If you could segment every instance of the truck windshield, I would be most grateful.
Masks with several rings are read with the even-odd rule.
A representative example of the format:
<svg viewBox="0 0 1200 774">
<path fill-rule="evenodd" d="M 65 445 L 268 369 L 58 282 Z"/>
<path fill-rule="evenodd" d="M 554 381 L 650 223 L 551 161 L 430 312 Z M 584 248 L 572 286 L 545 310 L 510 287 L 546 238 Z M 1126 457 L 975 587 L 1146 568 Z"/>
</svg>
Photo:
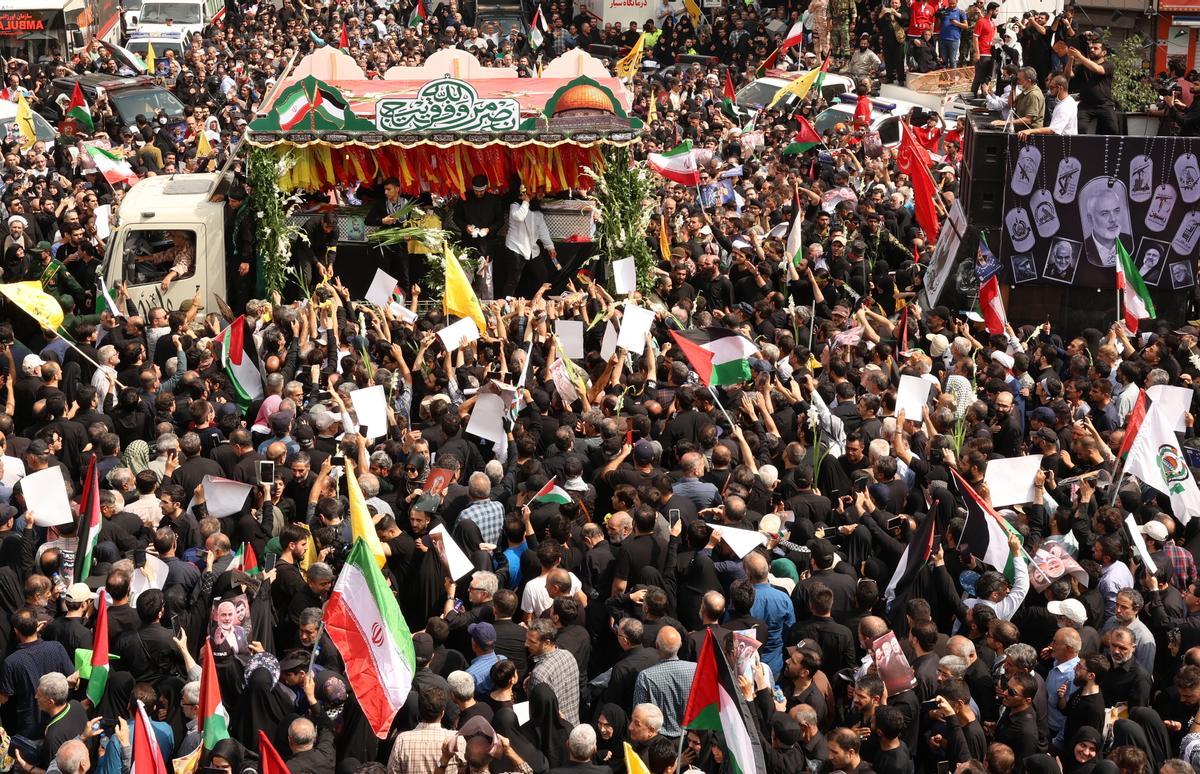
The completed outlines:
<svg viewBox="0 0 1200 774">
<path fill-rule="evenodd" d="M 125 89 L 109 92 L 110 101 L 114 104 L 120 117 L 128 124 L 132 124 L 137 115 L 153 116 L 161 108 L 169 118 L 182 117 L 184 110 L 182 103 L 172 94 L 164 89 L 158 88 L 136 89 Z"/>
<path fill-rule="evenodd" d="M 167 50 L 171 50 L 175 52 L 176 56 L 181 59 L 183 54 L 183 46 L 181 42 L 172 40 L 170 41 L 158 40 L 154 42 L 155 56 L 157 57 L 163 56 Z M 137 54 L 144 59 L 148 52 L 149 41 L 146 39 L 130 40 L 124 47 Z"/>
<path fill-rule="evenodd" d="M 168 19 L 181 24 L 203 24 L 202 13 L 202 5 L 198 3 L 176 2 L 148 2 L 143 5 L 139 19 L 139 23 L 166 23 Z"/>
</svg>

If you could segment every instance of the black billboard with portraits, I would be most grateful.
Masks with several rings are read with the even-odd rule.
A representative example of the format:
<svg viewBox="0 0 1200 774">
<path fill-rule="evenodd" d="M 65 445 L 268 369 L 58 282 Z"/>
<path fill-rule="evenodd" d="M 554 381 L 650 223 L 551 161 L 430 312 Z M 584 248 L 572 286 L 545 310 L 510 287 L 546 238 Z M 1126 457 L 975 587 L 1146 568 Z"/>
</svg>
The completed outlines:
<svg viewBox="0 0 1200 774">
<path fill-rule="evenodd" d="M 1038 135 L 1024 141 L 1009 137 L 1003 204 L 1001 260 L 1012 284 L 1088 288 L 1114 288 L 1118 242 L 1125 247 L 1151 292 L 1180 290 L 1195 285 L 1195 257 L 1200 240 L 1200 161 L 1195 152 L 1200 145 L 1180 138 L 1160 137 Z"/>
</svg>

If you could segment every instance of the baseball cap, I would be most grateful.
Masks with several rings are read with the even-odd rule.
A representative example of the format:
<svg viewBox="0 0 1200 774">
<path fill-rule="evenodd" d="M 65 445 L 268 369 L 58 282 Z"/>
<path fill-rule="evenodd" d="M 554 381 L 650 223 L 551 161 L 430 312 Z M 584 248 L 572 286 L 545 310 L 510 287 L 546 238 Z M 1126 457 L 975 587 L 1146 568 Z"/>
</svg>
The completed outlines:
<svg viewBox="0 0 1200 774">
<path fill-rule="evenodd" d="M 1141 533 L 1160 543 L 1166 542 L 1169 538 L 1168 532 L 1165 526 L 1161 522 L 1154 520 L 1147 523 L 1140 528 Z"/>
<path fill-rule="evenodd" d="M 1031 412 L 1029 418 L 1032 420 L 1036 420 L 1048 424 L 1053 424 L 1055 421 L 1055 415 L 1053 411 L 1047 407 L 1041 406 Z"/>
<path fill-rule="evenodd" d="M 307 654 L 302 651 L 298 652 L 293 651 L 285 655 L 281 660 L 279 666 L 281 672 L 290 672 L 307 667 L 308 663 Z"/>
<path fill-rule="evenodd" d="M 475 623 L 468 626 L 468 633 L 472 638 L 476 644 L 482 647 L 491 647 L 496 643 L 497 635 L 495 628 L 491 623 L 485 621 Z"/>
<path fill-rule="evenodd" d="M 66 597 L 70 602 L 80 603 L 90 601 L 95 599 L 97 595 L 90 589 L 86 583 L 79 582 L 72 584 L 67 590 Z"/>
<path fill-rule="evenodd" d="M 949 349 L 950 345 L 949 341 L 945 335 L 932 333 L 926 335 L 926 339 L 931 343 L 930 354 L 935 357 L 940 357 Z"/>
<path fill-rule="evenodd" d="M 841 235 L 836 235 L 830 240 L 834 243 L 838 243 L 844 245 L 848 242 L 845 237 Z"/>
<path fill-rule="evenodd" d="M 1053 615 L 1066 617 L 1077 625 L 1083 625 L 1087 620 L 1087 613 L 1083 604 L 1074 598 L 1061 601 L 1052 601 L 1047 604 L 1047 610 Z"/>
<path fill-rule="evenodd" d="M 53 245 L 49 242 L 44 240 L 38 242 L 34 247 L 34 251 L 39 253 L 42 252 L 47 252 L 53 250 Z"/>
<path fill-rule="evenodd" d="M 1048 443 L 1058 443 L 1059 439 L 1056 433 L 1048 427 L 1042 427 L 1035 431 L 1033 435 L 1034 438 Z"/>
<path fill-rule="evenodd" d="M 434 651 L 434 644 L 431 636 L 424 632 L 419 632 L 413 635 L 414 657 L 418 660 L 423 661 L 427 661 L 432 658 Z"/>
<path fill-rule="evenodd" d="M 22 368 L 27 371 L 33 368 L 39 368 L 47 362 L 38 355 L 34 353 L 30 353 L 24 357 L 22 364 Z"/>
<path fill-rule="evenodd" d="M 1200 331 L 1194 326 L 1190 325 L 1186 325 L 1174 331 L 1174 333 L 1178 335 L 1188 335 L 1200 338 Z"/>
<path fill-rule="evenodd" d="M 654 457 L 654 447 L 652 443 L 645 439 L 641 439 L 634 444 L 633 452 L 635 461 L 641 464 L 646 464 L 651 462 Z"/>
</svg>

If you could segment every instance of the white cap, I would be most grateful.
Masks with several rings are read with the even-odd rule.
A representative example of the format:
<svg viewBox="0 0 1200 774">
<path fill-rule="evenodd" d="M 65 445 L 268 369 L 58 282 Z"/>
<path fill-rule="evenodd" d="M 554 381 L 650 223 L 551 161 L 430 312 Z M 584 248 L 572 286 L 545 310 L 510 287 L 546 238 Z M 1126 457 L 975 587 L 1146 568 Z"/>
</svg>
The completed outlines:
<svg viewBox="0 0 1200 774">
<path fill-rule="evenodd" d="M 25 356 L 22 362 L 22 368 L 26 373 L 32 369 L 39 368 L 47 362 L 34 352 Z"/>
<path fill-rule="evenodd" d="M 1047 604 L 1047 610 L 1053 615 L 1066 617 L 1077 625 L 1082 625 L 1086 623 L 1087 619 L 1087 613 L 1083 604 L 1074 598 L 1061 601 L 1052 601 Z"/>
<path fill-rule="evenodd" d="M 1166 527 L 1161 521 L 1153 520 L 1140 527 L 1140 532 L 1144 535 L 1149 537 L 1159 543 L 1165 543 L 1169 538 L 1168 532 Z"/>
</svg>

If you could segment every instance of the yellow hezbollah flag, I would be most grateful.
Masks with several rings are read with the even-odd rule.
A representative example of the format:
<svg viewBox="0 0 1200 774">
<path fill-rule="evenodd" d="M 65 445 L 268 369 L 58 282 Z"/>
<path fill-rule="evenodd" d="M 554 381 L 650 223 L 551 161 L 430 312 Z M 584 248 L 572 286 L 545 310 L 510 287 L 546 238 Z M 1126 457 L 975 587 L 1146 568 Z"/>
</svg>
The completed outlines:
<svg viewBox="0 0 1200 774">
<path fill-rule="evenodd" d="M 627 774 L 650 774 L 649 769 L 628 742 L 624 742 L 624 751 L 625 763 Z"/>
<path fill-rule="evenodd" d="M 635 76 L 639 70 L 644 51 L 645 37 L 645 33 L 641 33 L 639 37 L 627 55 L 618 61 L 615 67 L 616 73 L 618 78 L 631 78 Z"/>
<path fill-rule="evenodd" d="M 671 258 L 671 249 L 669 233 L 667 224 L 665 214 L 660 214 L 660 223 L 659 246 L 663 261 L 669 261 Z"/>
<path fill-rule="evenodd" d="M 22 151 L 31 148 L 37 140 L 35 127 L 33 121 L 33 113 L 23 93 L 18 95 L 18 102 L 15 121 L 22 139 Z"/>
<path fill-rule="evenodd" d="M 466 274 L 455 255 L 447 248 L 444 252 L 445 264 L 444 301 L 444 314 L 473 319 L 481 332 L 486 331 L 486 321 L 477 297 Z"/>
<path fill-rule="evenodd" d="M 777 91 L 772 101 L 768 106 L 768 109 L 774 108 L 776 104 L 789 94 L 794 94 L 797 98 L 802 99 L 809 93 L 817 78 L 822 73 L 822 68 L 818 67 L 805 73 L 794 80 Z"/>
<path fill-rule="evenodd" d="M 27 281 L 0 285 L 0 292 L 43 326 L 52 330 L 59 329 L 65 317 L 63 311 L 56 299 L 46 292 L 39 281 Z"/>
<path fill-rule="evenodd" d="M 691 18 L 693 25 L 697 27 L 699 26 L 701 14 L 701 10 L 696 0 L 684 0 L 684 5 L 688 14 Z"/>
<path fill-rule="evenodd" d="M 351 463 L 348 460 L 345 469 L 347 480 L 347 488 L 352 536 L 352 542 L 361 537 L 375 558 L 378 565 L 382 567 L 386 560 L 385 554 L 366 504 Z"/>
<path fill-rule="evenodd" d="M 147 45 L 147 52 L 144 58 L 144 62 L 147 68 L 147 73 L 150 77 L 154 77 L 155 73 L 155 55 L 152 43 L 148 42 Z"/>
</svg>

